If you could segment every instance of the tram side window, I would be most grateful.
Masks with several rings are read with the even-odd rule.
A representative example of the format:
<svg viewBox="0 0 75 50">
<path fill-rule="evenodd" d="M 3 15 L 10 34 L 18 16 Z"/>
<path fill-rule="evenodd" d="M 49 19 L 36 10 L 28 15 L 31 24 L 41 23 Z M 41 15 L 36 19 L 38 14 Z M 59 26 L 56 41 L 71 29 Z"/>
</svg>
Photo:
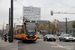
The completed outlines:
<svg viewBox="0 0 75 50">
<path fill-rule="evenodd" d="M 18 35 L 19 34 L 19 30 L 17 30 Z"/>
<path fill-rule="evenodd" d="M 14 35 L 16 35 L 16 31 L 14 31 Z"/>
<path fill-rule="evenodd" d="M 15 31 L 15 34 L 17 34 L 17 31 Z"/>
<path fill-rule="evenodd" d="M 24 33 L 24 25 L 22 25 L 21 33 Z"/>
<path fill-rule="evenodd" d="M 19 34 L 21 34 L 21 29 L 19 29 Z"/>
<path fill-rule="evenodd" d="M 21 28 L 19 31 L 19 34 L 21 34 Z"/>
<path fill-rule="evenodd" d="M 15 34 L 17 34 L 17 31 L 15 31 Z"/>
</svg>

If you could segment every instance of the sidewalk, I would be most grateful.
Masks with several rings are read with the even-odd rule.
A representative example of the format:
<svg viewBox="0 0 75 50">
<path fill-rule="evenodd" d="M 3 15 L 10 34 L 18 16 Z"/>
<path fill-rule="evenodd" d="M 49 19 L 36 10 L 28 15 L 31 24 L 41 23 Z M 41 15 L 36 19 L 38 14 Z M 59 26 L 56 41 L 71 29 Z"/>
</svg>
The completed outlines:
<svg viewBox="0 0 75 50">
<path fill-rule="evenodd" d="M 0 38 L 0 50 L 18 50 L 18 41 L 16 40 L 15 39 L 13 43 L 9 43 L 7 40 L 7 42 L 3 42 L 5 41 Z"/>
</svg>

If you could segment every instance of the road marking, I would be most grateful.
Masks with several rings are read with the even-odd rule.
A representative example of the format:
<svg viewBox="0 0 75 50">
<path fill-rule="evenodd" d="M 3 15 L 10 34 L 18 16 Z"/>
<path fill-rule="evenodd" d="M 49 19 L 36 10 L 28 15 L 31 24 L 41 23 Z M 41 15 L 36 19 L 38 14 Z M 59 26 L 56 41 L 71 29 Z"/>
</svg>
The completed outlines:
<svg viewBox="0 0 75 50">
<path fill-rule="evenodd" d="M 64 48 L 64 47 L 58 44 L 57 46 L 63 48 Z"/>
<path fill-rule="evenodd" d="M 57 46 L 68 50 L 74 49 L 74 47 L 72 46 L 64 46 L 57 44 Z"/>
<path fill-rule="evenodd" d="M 53 42 L 45 42 L 48 43 L 55 45 L 57 43 Z"/>
<path fill-rule="evenodd" d="M 55 42 L 45 42 L 53 45 L 57 45 L 55 46 L 50 46 L 53 47 L 58 47 L 63 48 L 69 50 L 74 49 L 73 45 L 72 47 L 71 45 L 72 48 L 69 47 L 71 46 L 64 46 L 60 45 Z"/>
<path fill-rule="evenodd" d="M 56 45 L 56 43 L 54 42 L 50 42 L 50 44 Z"/>
</svg>

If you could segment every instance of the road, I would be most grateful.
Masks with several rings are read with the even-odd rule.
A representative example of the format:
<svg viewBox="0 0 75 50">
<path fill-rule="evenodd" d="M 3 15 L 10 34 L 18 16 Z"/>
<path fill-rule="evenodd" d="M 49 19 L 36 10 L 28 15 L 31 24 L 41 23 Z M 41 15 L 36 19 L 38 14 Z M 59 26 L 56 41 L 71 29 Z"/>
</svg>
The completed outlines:
<svg viewBox="0 0 75 50">
<path fill-rule="evenodd" d="M 38 39 L 36 42 L 32 43 L 22 43 L 20 40 L 18 43 L 18 50 L 75 50 L 75 42 L 62 42 L 64 41 L 61 42 L 57 40 L 56 42 L 47 41 L 43 41 L 43 39 Z"/>
</svg>

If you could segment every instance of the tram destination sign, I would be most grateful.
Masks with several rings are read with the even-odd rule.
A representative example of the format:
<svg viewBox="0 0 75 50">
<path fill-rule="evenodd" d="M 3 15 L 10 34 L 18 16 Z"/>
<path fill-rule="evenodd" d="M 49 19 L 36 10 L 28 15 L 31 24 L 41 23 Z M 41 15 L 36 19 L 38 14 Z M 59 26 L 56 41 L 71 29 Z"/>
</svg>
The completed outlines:
<svg viewBox="0 0 75 50">
<path fill-rule="evenodd" d="M 26 25 L 35 25 L 35 23 L 26 23 Z"/>
</svg>

